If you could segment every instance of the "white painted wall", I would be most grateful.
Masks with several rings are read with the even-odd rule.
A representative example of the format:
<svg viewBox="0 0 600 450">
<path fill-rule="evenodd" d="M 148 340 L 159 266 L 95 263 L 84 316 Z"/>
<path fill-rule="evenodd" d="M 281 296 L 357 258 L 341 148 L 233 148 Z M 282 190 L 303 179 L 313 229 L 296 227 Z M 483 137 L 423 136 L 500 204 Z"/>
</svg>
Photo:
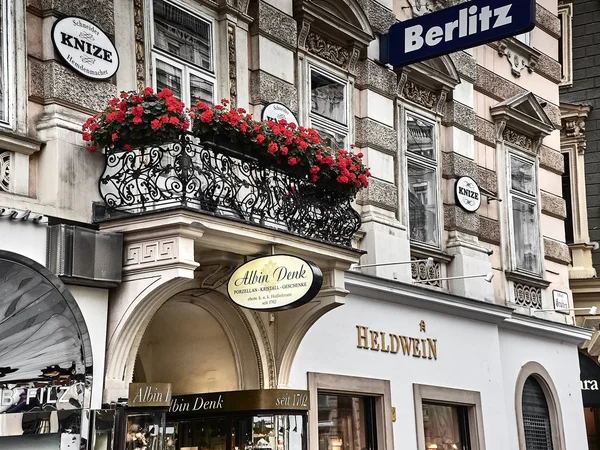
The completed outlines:
<svg viewBox="0 0 600 450">
<path fill-rule="evenodd" d="M 46 267 L 46 253 L 47 229 L 46 225 L 36 224 L 29 222 L 17 221 L 5 219 L 0 219 L 0 250 L 10 251 L 27 257 Z"/>
<path fill-rule="evenodd" d="M 103 384 L 105 363 L 106 343 L 106 329 L 108 310 L 108 289 L 86 287 L 71 285 L 67 285 L 67 287 L 77 302 L 87 326 L 91 341 L 93 361 L 93 379 L 91 405 L 91 409 L 101 409 L 102 403 Z"/>
<path fill-rule="evenodd" d="M 363 299 L 350 295 L 344 305 L 325 315 L 309 331 L 299 347 L 290 376 L 290 388 L 306 389 L 307 385 L 307 372 L 329 373 L 391 380 L 392 406 L 396 407 L 397 421 L 393 424 L 395 448 L 409 450 L 417 449 L 416 439 L 413 390 L 413 383 L 476 391 L 481 392 L 486 450 L 517 450 L 515 436 L 514 385 L 518 371 L 522 365 L 533 357 L 548 369 L 559 389 L 567 437 L 567 448 L 580 449 L 585 448 L 585 436 L 580 393 L 578 389 L 578 364 L 575 346 L 526 336 L 515 336 L 505 332 L 499 333 L 496 325 L 385 302 Z M 420 338 L 437 338 L 438 361 L 432 361 L 399 354 L 390 354 L 357 348 L 357 324 L 374 330 Z M 419 332 L 420 320 L 426 320 L 427 333 Z"/>
</svg>

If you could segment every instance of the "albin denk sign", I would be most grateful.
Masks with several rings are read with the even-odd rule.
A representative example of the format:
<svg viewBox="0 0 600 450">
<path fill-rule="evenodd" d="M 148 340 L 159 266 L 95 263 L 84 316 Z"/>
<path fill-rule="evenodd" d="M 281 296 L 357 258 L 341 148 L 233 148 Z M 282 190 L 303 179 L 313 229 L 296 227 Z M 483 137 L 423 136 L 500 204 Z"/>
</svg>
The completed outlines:
<svg viewBox="0 0 600 450">
<path fill-rule="evenodd" d="M 386 35 L 381 36 L 380 49 L 380 61 L 395 66 L 402 66 L 484 44 L 496 40 L 517 35 L 532 30 L 535 25 L 535 0 L 474 0 L 416 18 L 398 23 L 392 26 Z"/>
<path fill-rule="evenodd" d="M 254 259 L 244 264 L 234 271 L 228 282 L 227 288 L 228 294 L 232 301 L 245 308 L 266 311 L 276 311 L 294 308 L 302 305 L 313 299 L 318 293 L 322 285 L 323 276 L 321 270 L 312 262 L 290 255 L 272 255 Z"/>
</svg>

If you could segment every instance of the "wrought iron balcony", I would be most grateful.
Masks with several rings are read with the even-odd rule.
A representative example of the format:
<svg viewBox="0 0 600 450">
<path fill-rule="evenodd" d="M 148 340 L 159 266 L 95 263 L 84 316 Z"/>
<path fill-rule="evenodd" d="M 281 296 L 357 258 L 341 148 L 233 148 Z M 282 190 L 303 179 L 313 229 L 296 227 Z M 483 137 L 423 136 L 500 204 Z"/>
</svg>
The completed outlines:
<svg viewBox="0 0 600 450">
<path fill-rule="evenodd" d="M 360 215 L 351 207 L 351 197 L 317 189 L 314 185 L 277 167 L 267 167 L 248 155 L 230 149 L 194 142 L 189 136 L 180 142 L 160 146 L 144 147 L 128 151 L 106 152 L 104 171 L 99 181 L 99 190 L 109 216 L 113 217 L 125 214 L 144 214 L 167 209 L 182 208 L 289 233 L 307 238 L 350 247 L 352 237 L 361 225 Z"/>
</svg>

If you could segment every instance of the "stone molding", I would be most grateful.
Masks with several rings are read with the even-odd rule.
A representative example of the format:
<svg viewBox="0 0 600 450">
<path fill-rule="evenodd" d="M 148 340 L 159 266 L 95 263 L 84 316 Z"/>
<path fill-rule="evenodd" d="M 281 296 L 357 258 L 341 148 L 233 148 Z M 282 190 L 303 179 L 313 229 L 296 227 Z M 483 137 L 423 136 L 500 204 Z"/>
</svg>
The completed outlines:
<svg viewBox="0 0 600 450">
<path fill-rule="evenodd" d="M 43 104 L 54 103 L 61 103 L 67 106 L 71 106 L 84 112 L 95 111 L 100 111 L 104 109 L 108 100 L 117 95 L 117 87 L 109 82 L 102 82 L 89 80 L 53 60 L 43 62 L 29 57 L 29 81 L 30 99 Z"/>
<path fill-rule="evenodd" d="M 527 68 L 529 73 L 532 73 L 537 70 L 538 62 L 542 53 L 539 51 L 521 42 L 515 38 L 507 38 L 489 45 L 495 48 L 500 56 L 505 57 L 511 67 L 511 72 L 514 77 L 520 77 L 523 69 Z"/>
<path fill-rule="evenodd" d="M 113 36 L 115 31 L 114 26 L 114 5 L 113 0 L 96 0 L 92 2 L 88 1 L 58 0 L 40 0 L 39 5 L 40 9 L 45 16 L 48 13 L 58 13 L 57 16 L 75 16 L 83 18 L 92 22 L 101 27 L 103 31 L 109 35 Z"/>
<path fill-rule="evenodd" d="M 394 12 L 384 6 L 376 0 L 358 0 L 359 3 L 368 19 L 374 33 L 381 35 L 387 33 L 390 27 L 397 22 Z"/>
<path fill-rule="evenodd" d="M 496 147 L 496 132 L 495 127 L 493 123 L 488 121 L 481 117 L 477 116 L 476 119 L 476 128 L 475 139 L 491 147 Z"/>
<path fill-rule="evenodd" d="M 371 90 L 389 98 L 395 99 L 396 95 L 397 77 L 396 73 L 384 66 L 376 63 L 373 60 L 365 59 L 358 62 L 356 66 L 356 78 L 355 87 L 362 90 L 367 89 Z"/>
<path fill-rule="evenodd" d="M 479 186 L 492 194 L 497 195 L 498 191 L 498 177 L 497 172 L 477 165 L 477 175 L 476 179 Z"/>
<path fill-rule="evenodd" d="M 562 73 L 561 64 L 557 61 L 545 54 L 541 53 L 536 65 L 535 72 L 551 81 L 555 83 L 560 83 L 562 80 Z"/>
<path fill-rule="evenodd" d="M 468 213 L 457 205 L 451 204 L 444 204 L 444 229 L 451 231 L 455 230 L 464 232 L 478 237 L 480 230 L 480 219 L 478 214 L 474 213 Z"/>
<path fill-rule="evenodd" d="M 471 134 L 476 134 L 477 127 L 476 116 L 474 109 L 459 102 L 453 100 L 448 102 L 447 102 L 444 116 L 442 121 L 442 125 L 447 126 L 453 126 L 458 128 Z"/>
<path fill-rule="evenodd" d="M 474 88 L 478 91 L 500 101 L 508 99 L 520 94 L 527 92 L 525 89 L 485 68 L 478 65 L 476 68 L 476 78 L 474 84 Z M 539 103 L 544 105 L 543 107 L 544 111 L 548 116 L 556 128 L 560 128 L 560 108 L 539 96 L 535 96 Z"/>
<path fill-rule="evenodd" d="M 237 68 L 236 45 L 236 27 L 232 23 L 228 23 L 227 26 L 228 58 L 229 66 L 228 64 L 229 72 L 229 99 L 233 108 L 237 107 Z"/>
<path fill-rule="evenodd" d="M 258 0 L 257 2 L 252 4 L 249 13 L 254 19 L 250 29 L 251 35 L 259 34 L 264 35 L 290 49 L 295 50 L 297 45 L 297 23 L 294 18 L 262 0 Z"/>
<path fill-rule="evenodd" d="M 544 191 L 541 191 L 541 201 L 542 213 L 563 220 L 566 218 L 566 204 L 565 200 L 561 197 L 548 193 Z"/>
<path fill-rule="evenodd" d="M 442 152 L 442 174 L 443 178 L 450 179 L 457 178 L 463 176 L 468 176 L 476 179 L 477 168 L 477 164 L 472 160 L 454 152 Z"/>
<path fill-rule="evenodd" d="M 560 175 L 564 174 L 564 159 L 562 153 L 547 146 L 541 145 L 539 153 L 539 163 L 541 168 L 545 169 Z"/>
<path fill-rule="evenodd" d="M 136 82 L 138 90 L 142 91 L 146 85 L 146 60 L 144 18 L 144 0 L 133 0 L 134 22 L 135 49 L 136 69 Z"/>
<path fill-rule="evenodd" d="M 474 82 L 476 78 L 476 72 L 477 66 L 475 58 L 469 54 L 463 51 L 459 52 L 451 53 L 449 56 L 455 65 L 462 79 L 470 82 Z"/>
<path fill-rule="evenodd" d="M 502 134 L 502 140 L 509 144 L 519 147 L 530 152 L 534 152 L 534 140 L 530 137 L 513 129 L 509 127 L 505 127 Z"/>
<path fill-rule="evenodd" d="M 272 102 L 279 102 L 285 104 L 294 112 L 298 112 L 298 96 L 296 87 L 292 84 L 280 79 L 260 70 L 251 72 L 250 79 L 250 98 L 252 104 L 264 104 Z"/>
<path fill-rule="evenodd" d="M 478 236 L 479 240 L 485 242 L 496 245 L 500 245 L 501 239 L 501 235 L 499 222 L 496 220 L 481 216 L 479 218 L 480 223 L 479 226 L 479 232 Z"/>
<path fill-rule="evenodd" d="M 396 155 L 398 148 L 398 138 L 396 130 L 372 119 L 368 118 L 355 118 L 355 140 L 356 146 L 360 148 L 367 147 L 377 149 L 389 154 Z"/>
<path fill-rule="evenodd" d="M 571 263 L 571 257 L 569 247 L 565 243 L 559 242 L 555 240 L 544 237 L 544 247 L 545 259 L 555 262 L 560 264 L 567 265 Z"/>
<path fill-rule="evenodd" d="M 179 260 L 179 247 L 178 238 L 172 237 L 164 239 L 155 239 L 144 241 L 125 244 L 124 252 L 123 267 L 125 271 L 136 269 L 149 267 L 162 266 L 168 262 L 174 262 Z"/>
<path fill-rule="evenodd" d="M 557 39 L 559 39 L 561 34 L 561 30 L 560 19 L 555 15 L 545 8 L 538 3 L 536 6 L 536 26 L 552 36 Z"/>
<path fill-rule="evenodd" d="M 369 181 L 369 187 L 358 194 L 357 199 L 357 203 L 361 205 L 370 205 L 377 206 L 390 211 L 396 211 L 398 207 L 398 189 L 396 185 L 372 177 Z"/>
</svg>

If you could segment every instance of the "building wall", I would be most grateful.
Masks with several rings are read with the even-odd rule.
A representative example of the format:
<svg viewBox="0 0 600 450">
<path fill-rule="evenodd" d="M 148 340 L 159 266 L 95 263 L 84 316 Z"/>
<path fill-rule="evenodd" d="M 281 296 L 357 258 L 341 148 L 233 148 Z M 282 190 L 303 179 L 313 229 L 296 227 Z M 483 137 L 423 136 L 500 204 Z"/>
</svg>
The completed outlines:
<svg viewBox="0 0 600 450">
<path fill-rule="evenodd" d="M 600 179 L 598 175 L 600 171 L 600 94 L 597 81 L 600 75 L 597 63 L 600 57 L 600 50 L 597 45 L 600 38 L 600 25 L 597 20 L 600 10 L 600 6 L 597 2 L 586 0 L 573 2 L 572 37 L 572 49 L 573 83 L 569 86 L 561 87 L 560 92 L 561 101 L 575 104 L 591 105 L 592 109 L 585 121 L 585 136 L 586 140 L 585 157 L 585 181 L 587 192 L 587 207 L 590 241 L 600 241 Z M 592 254 L 594 267 L 598 270 L 600 266 L 600 252 L 596 249 Z"/>
</svg>

